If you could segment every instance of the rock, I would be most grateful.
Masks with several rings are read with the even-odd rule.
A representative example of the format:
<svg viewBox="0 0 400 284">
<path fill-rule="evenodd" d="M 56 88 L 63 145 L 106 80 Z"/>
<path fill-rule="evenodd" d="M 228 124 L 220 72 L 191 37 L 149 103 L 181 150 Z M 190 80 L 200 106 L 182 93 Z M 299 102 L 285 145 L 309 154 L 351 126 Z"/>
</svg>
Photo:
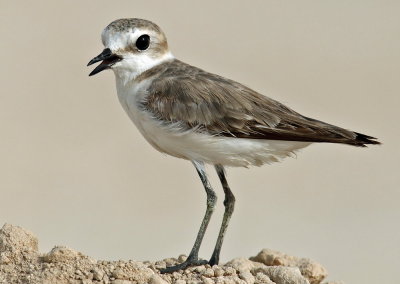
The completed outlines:
<svg viewBox="0 0 400 284">
<path fill-rule="evenodd" d="M 255 278 L 252 273 L 248 270 L 244 270 L 239 273 L 239 277 L 244 280 L 247 284 L 253 284 L 255 282 Z"/>
<path fill-rule="evenodd" d="M 248 270 L 249 271 L 255 267 L 255 262 L 245 258 L 236 258 L 226 263 L 225 265 L 233 268 L 240 271 L 244 270 Z"/>
<path fill-rule="evenodd" d="M 204 281 L 196 280 L 191 280 L 187 283 L 190 284 L 202 284 L 203 282 Z"/>
<path fill-rule="evenodd" d="M 113 284 L 134 284 L 134 282 L 126 280 L 122 280 L 119 279 L 115 280 L 114 280 L 110 283 Z"/>
<path fill-rule="evenodd" d="M 3 226 L 0 231 L 0 252 L 9 251 L 27 251 L 35 253 L 39 252 L 38 251 L 38 241 L 36 237 L 32 233 L 27 230 L 20 227 L 11 225 L 6 223 Z"/>
<path fill-rule="evenodd" d="M 204 265 L 200 265 L 200 266 L 195 267 L 194 271 L 200 274 L 203 274 L 206 270 L 205 266 Z"/>
<path fill-rule="evenodd" d="M 104 271 L 97 267 L 96 267 L 91 271 L 93 274 L 93 279 L 98 281 L 102 280 L 104 275 Z"/>
<path fill-rule="evenodd" d="M 263 268 L 259 268 L 254 271 L 256 273 L 261 272 L 267 275 L 273 282 L 273 283 L 280 284 L 310 284 L 308 280 L 301 274 L 300 270 L 296 267 L 273 266 Z"/>
<path fill-rule="evenodd" d="M 119 268 L 115 269 L 112 273 L 112 277 L 114 277 L 116 279 L 124 279 L 126 276 L 127 278 L 127 276 L 124 271 L 125 270 L 123 270 Z"/>
<path fill-rule="evenodd" d="M 268 266 L 281 266 L 298 267 L 300 270 L 302 275 L 306 277 L 309 280 L 310 284 L 318 284 L 322 282 L 322 280 L 326 278 L 327 274 L 326 269 L 319 264 L 307 258 L 300 258 L 292 256 L 279 252 L 267 249 L 263 249 L 258 255 L 249 259 L 253 261 L 262 263 Z"/>
<path fill-rule="evenodd" d="M 232 275 L 236 275 L 237 273 L 236 269 L 232 268 L 234 267 L 229 267 L 229 266 L 225 268 L 224 276 Z"/>
<path fill-rule="evenodd" d="M 178 260 L 179 263 L 182 263 L 187 260 L 187 256 L 183 254 L 181 255 L 179 255 Z"/>
<path fill-rule="evenodd" d="M 262 273 L 256 273 L 255 279 L 255 283 L 260 284 L 274 284 L 270 278 L 266 275 Z"/>
<path fill-rule="evenodd" d="M 214 284 L 215 283 L 212 279 L 208 278 L 204 278 L 203 280 L 203 284 Z"/>
<path fill-rule="evenodd" d="M 38 253 L 38 241 L 33 234 L 19 227 L 6 224 L 0 231 L 0 284 L 20 283 L 41 284 L 165 284 L 171 283 L 182 284 L 319 284 L 326 276 L 326 270 L 319 264 L 309 259 L 290 256 L 282 253 L 266 249 L 262 250 L 258 255 L 249 259 L 243 258 L 236 258 L 223 265 L 191 267 L 183 271 L 178 271 L 171 274 L 160 274 L 157 268 L 174 265 L 185 260 L 186 256 L 182 255 L 177 259 L 171 258 L 156 262 L 122 261 L 97 261 L 81 253 L 69 248 L 61 246 L 56 246 L 48 253 L 42 254 Z M 339 282 L 326 282 L 323 284 L 344 284 Z"/>
<path fill-rule="evenodd" d="M 38 241 L 36 237 L 30 232 L 20 227 L 11 225 L 6 223 L 0 230 L 0 264 L 5 264 L 18 261 L 18 259 L 27 258 L 34 258 L 38 256 Z"/>
<path fill-rule="evenodd" d="M 202 273 L 202 275 L 208 278 L 213 277 L 214 277 L 214 270 L 211 268 L 206 268 Z"/>
<path fill-rule="evenodd" d="M 154 274 L 156 275 L 153 275 L 150 279 L 149 284 L 168 284 L 167 282 L 158 275 Z"/>
<path fill-rule="evenodd" d="M 174 258 L 168 258 L 163 260 L 166 264 L 167 267 L 176 265 L 178 262 L 178 260 Z"/>
<path fill-rule="evenodd" d="M 309 259 L 308 259 L 303 258 L 298 261 L 297 265 L 299 268 L 302 274 L 303 275 L 309 280 L 310 284 L 318 284 L 322 282 L 327 276 L 328 274 L 326 269 L 319 264 Z"/>
<path fill-rule="evenodd" d="M 96 261 L 86 256 L 81 253 L 69 248 L 61 246 L 55 246 L 49 253 L 44 255 L 42 258 L 44 262 L 53 263 L 60 263 L 81 262 L 85 262 L 96 263 Z"/>
<path fill-rule="evenodd" d="M 221 267 L 217 266 L 213 266 L 214 273 L 215 277 L 223 276 L 224 275 L 224 271 Z"/>
</svg>

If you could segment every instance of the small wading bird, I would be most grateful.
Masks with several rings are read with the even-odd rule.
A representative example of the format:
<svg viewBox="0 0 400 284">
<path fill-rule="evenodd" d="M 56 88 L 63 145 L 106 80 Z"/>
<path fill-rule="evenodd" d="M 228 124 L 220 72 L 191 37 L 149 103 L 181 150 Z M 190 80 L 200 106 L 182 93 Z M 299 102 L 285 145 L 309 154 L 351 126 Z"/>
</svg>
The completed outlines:
<svg viewBox="0 0 400 284">
<path fill-rule="evenodd" d="M 118 99 L 130 118 L 148 142 L 159 151 L 173 156 L 191 161 L 195 167 L 207 193 L 207 208 L 193 247 L 186 261 L 180 264 L 161 270 L 164 274 L 188 267 L 207 263 L 211 265 L 218 264 L 220 252 L 226 230 L 234 208 L 235 198 L 228 185 L 225 175 L 224 166 L 247 167 L 252 165 L 257 166 L 278 161 L 293 154 L 297 150 L 316 142 L 338 143 L 364 147 L 368 144 L 380 144 L 376 138 L 341 128 L 300 114 L 275 100 L 262 95 L 239 83 L 205 71 L 175 59 L 169 49 L 165 35 L 157 25 L 149 21 L 141 19 L 119 19 L 108 25 L 102 32 L 102 41 L 105 48 L 102 53 L 91 60 L 88 65 L 102 61 L 90 74 L 91 76 L 110 68 L 115 72 Z M 216 195 L 209 182 L 205 170 L 205 163 L 214 165 L 221 182 L 225 195 L 225 212 L 215 248 L 209 261 L 198 259 L 198 252 L 216 203 Z"/>
</svg>

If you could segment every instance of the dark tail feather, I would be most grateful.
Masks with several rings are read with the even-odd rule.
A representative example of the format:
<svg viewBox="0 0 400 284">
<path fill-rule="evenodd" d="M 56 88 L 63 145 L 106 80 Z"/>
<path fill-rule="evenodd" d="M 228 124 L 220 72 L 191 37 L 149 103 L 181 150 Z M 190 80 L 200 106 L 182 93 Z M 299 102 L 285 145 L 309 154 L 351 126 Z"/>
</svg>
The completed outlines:
<svg viewBox="0 0 400 284">
<path fill-rule="evenodd" d="M 347 141 L 347 145 L 348 144 L 360 147 L 368 147 L 366 146 L 370 144 L 375 145 L 379 145 L 382 143 L 378 141 L 377 142 L 377 138 L 363 134 L 355 132 L 356 136 L 354 140 Z"/>
</svg>

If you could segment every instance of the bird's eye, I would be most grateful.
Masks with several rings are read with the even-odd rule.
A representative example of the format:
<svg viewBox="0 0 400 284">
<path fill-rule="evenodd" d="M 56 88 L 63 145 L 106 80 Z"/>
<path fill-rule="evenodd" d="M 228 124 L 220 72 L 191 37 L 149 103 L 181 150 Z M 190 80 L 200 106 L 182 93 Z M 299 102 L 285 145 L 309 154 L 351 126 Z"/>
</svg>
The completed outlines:
<svg viewBox="0 0 400 284">
<path fill-rule="evenodd" d="M 140 50 L 145 50 L 149 47 L 150 43 L 150 36 L 146 34 L 144 34 L 139 37 L 136 42 L 136 47 Z"/>
</svg>

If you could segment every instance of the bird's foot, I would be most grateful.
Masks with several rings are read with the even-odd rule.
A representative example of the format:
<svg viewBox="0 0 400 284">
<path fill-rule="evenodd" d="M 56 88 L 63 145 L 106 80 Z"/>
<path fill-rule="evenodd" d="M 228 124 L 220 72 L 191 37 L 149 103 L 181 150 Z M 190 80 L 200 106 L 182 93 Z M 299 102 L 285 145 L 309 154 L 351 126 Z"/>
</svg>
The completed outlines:
<svg viewBox="0 0 400 284">
<path fill-rule="evenodd" d="M 197 258 L 188 258 L 187 260 L 182 263 L 179 264 L 174 266 L 168 267 L 164 269 L 159 269 L 159 270 L 162 274 L 167 273 L 171 273 L 179 270 L 183 270 L 189 267 L 196 266 L 204 265 L 208 263 L 209 262 L 205 260 L 201 260 Z"/>
<path fill-rule="evenodd" d="M 213 255 L 208 262 L 208 264 L 211 266 L 220 264 L 219 263 L 219 257 L 217 257 Z"/>
</svg>

